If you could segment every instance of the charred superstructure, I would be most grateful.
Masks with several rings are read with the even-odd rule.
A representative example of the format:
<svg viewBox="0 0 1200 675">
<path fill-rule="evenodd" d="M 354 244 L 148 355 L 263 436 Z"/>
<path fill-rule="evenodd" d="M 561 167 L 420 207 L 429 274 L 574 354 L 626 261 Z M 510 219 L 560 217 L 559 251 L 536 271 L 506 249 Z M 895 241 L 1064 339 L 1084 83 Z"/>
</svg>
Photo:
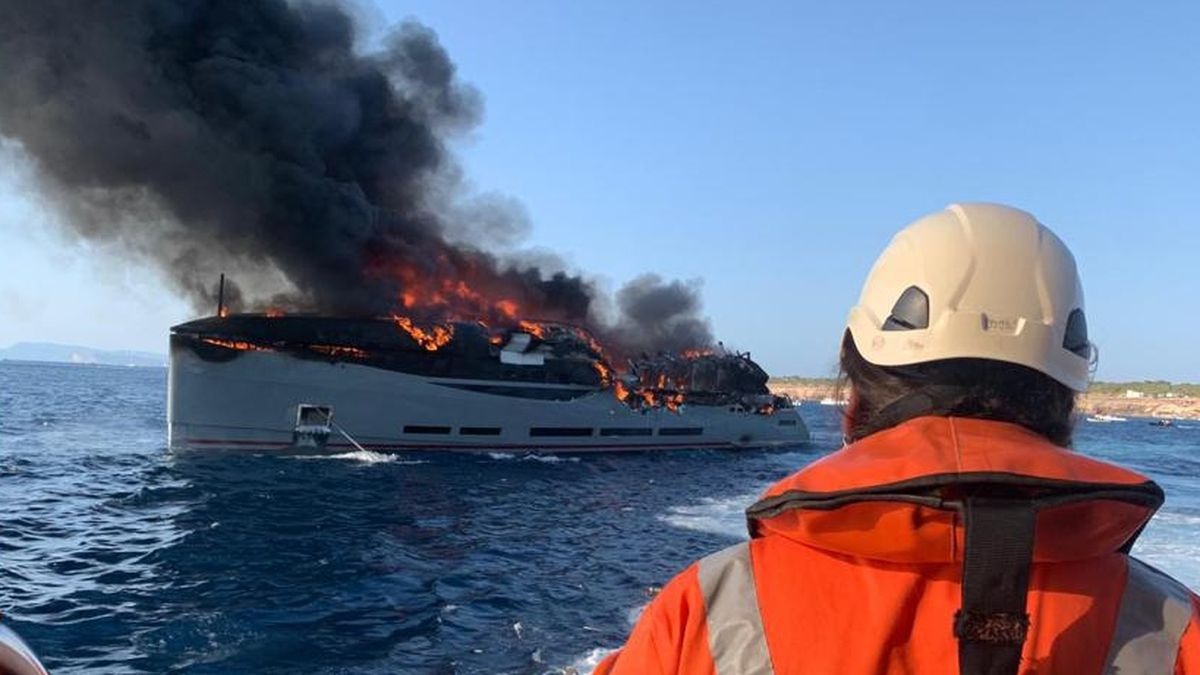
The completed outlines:
<svg viewBox="0 0 1200 675">
<path fill-rule="evenodd" d="M 617 370 L 591 335 L 576 326 L 524 320 L 501 330 L 478 322 L 457 322 L 421 327 L 404 317 L 350 318 L 240 314 L 192 321 L 172 328 L 169 416 L 172 448 L 215 445 L 277 447 L 292 446 L 309 410 L 333 417 L 367 445 L 389 448 L 576 450 L 688 446 L 762 446 L 806 441 L 807 432 L 788 399 L 769 394 L 766 374 L 745 354 L 718 352 L 642 355 Z"/>
<path fill-rule="evenodd" d="M 601 357 L 584 342 L 560 332 L 551 339 L 512 339 L 522 334 L 508 331 L 510 338 L 491 333 L 479 323 L 456 323 L 412 335 L 399 324 L 400 319 L 372 318 L 355 319 L 300 316 L 235 315 L 202 319 L 176 326 L 172 331 L 172 349 L 185 346 L 205 361 L 231 361 L 247 351 L 270 351 L 309 361 L 355 363 L 378 369 L 430 377 L 601 386 L 601 377 L 593 364 Z M 439 334 L 445 336 L 445 344 L 437 344 Z"/>
<path fill-rule="evenodd" d="M 769 413 L 772 408 L 791 405 L 786 399 L 772 395 L 767 386 L 768 374 L 744 353 L 728 353 L 720 351 L 696 351 L 679 354 L 661 353 L 653 357 L 646 355 L 630 362 L 630 377 L 624 379 L 630 382 L 632 397 L 652 405 L 661 403 L 671 409 L 684 404 L 741 406 L 754 412 Z"/>
</svg>

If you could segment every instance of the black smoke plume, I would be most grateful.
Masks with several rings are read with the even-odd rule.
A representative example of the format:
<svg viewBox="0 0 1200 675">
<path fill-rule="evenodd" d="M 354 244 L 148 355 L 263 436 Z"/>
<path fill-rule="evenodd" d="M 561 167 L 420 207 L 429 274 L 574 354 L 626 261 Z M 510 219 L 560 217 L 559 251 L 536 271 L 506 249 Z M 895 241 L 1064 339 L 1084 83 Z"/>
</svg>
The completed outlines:
<svg viewBox="0 0 1200 675">
<path fill-rule="evenodd" d="M 477 241 L 502 241 L 521 228 L 509 218 L 510 209 L 472 201 L 459 184 L 460 170 L 446 143 L 481 120 L 481 96 L 456 78 L 455 67 L 431 30 L 410 20 L 393 29 L 375 52 L 360 51 L 355 24 L 344 9 L 331 3 L 276 0 L 3 0 L 0 4 L 0 135 L 17 140 L 74 232 L 151 263 L 201 311 L 212 311 L 216 278 L 224 271 L 239 284 L 226 295 L 250 309 L 275 305 L 290 310 L 350 315 L 385 314 L 400 308 L 405 292 L 423 297 L 460 280 L 485 298 L 507 298 L 534 317 L 580 322 L 640 349 L 702 346 L 711 340 L 693 287 L 643 276 L 618 294 L 619 317 L 610 325 L 594 316 L 595 289 L 579 276 L 508 262 L 504 252 L 464 243 L 450 233 L 495 230 Z M 474 310 L 487 315 L 486 300 L 476 299 Z"/>
<path fill-rule="evenodd" d="M 666 282 L 655 274 L 645 274 L 633 280 L 618 292 L 616 298 L 621 320 L 611 332 L 613 341 L 632 352 L 681 351 L 711 344 L 712 338 L 708 321 L 700 317 L 701 303 L 698 281 L 688 282 L 674 281 Z"/>
</svg>

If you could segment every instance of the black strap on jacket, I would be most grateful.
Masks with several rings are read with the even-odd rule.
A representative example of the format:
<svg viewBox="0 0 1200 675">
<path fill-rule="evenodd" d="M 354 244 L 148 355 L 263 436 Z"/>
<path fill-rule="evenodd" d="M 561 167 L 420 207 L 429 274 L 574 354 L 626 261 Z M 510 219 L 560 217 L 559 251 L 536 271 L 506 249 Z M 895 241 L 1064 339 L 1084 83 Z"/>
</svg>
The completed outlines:
<svg viewBox="0 0 1200 675">
<path fill-rule="evenodd" d="M 1033 549 L 1037 503 L 1033 499 L 969 496 L 964 499 L 965 543 L 961 608 L 954 617 L 954 633 L 959 642 L 959 667 L 961 675 L 1016 675 L 1029 626 L 1026 602 Z"/>
<path fill-rule="evenodd" d="M 871 415 L 874 428 L 881 429 L 893 427 L 913 418 L 929 415 L 944 414 L 969 392 L 969 388 L 957 385 L 928 385 L 903 395 L 885 404 L 876 412 Z"/>
</svg>

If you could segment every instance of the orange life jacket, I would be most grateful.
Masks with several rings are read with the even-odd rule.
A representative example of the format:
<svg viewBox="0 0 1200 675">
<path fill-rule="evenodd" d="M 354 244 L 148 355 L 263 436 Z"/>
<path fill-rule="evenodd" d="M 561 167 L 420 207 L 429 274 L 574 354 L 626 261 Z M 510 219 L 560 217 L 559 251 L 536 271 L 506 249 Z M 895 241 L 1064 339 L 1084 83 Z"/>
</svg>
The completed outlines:
<svg viewBox="0 0 1200 675">
<path fill-rule="evenodd" d="M 701 560 L 672 580 L 646 609 L 623 649 L 606 657 L 595 673 L 717 675 L 917 673 L 1170 673 L 1200 675 L 1200 600 L 1181 584 L 1128 555 L 1129 546 L 1161 502 L 1160 488 L 1139 474 L 1065 450 L 1016 425 L 971 419 L 922 417 L 871 436 L 822 459 L 770 488 L 748 512 L 751 540 Z"/>
</svg>

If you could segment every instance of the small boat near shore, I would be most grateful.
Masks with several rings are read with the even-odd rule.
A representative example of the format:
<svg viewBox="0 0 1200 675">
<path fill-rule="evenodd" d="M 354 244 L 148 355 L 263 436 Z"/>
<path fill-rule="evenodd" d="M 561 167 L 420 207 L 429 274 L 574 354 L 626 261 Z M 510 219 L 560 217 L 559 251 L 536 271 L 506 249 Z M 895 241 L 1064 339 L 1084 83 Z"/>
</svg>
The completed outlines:
<svg viewBox="0 0 1200 675">
<path fill-rule="evenodd" d="M 1086 421 L 1094 423 L 1103 423 L 1126 422 L 1129 420 L 1123 417 L 1100 413 L 1086 418 Z"/>
</svg>

